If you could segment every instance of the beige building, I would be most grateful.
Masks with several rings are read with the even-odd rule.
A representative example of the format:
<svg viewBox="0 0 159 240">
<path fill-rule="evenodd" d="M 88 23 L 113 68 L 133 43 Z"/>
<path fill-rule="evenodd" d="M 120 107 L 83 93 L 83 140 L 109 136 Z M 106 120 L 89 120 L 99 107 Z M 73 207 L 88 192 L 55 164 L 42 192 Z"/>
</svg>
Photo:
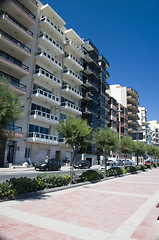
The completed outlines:
<svg viewBox="0 0 159 240">
<path fill-rule="evenodd" d="M 139 107 L 138 98 L 139 98 L 138 94 L 134 89 L 126 87 L 122 87 L 118 84 L 116 85 L 110 85 L 110 89 L 106 91 L 108 92 L 108 94 L 117 100 L 118 104 L 120 104 L 122 107 L 127 109 L 128 113 L 128 134 L 132 136 L 132 132 L 136 131 L 138 127 L 138 121 L 137 123 L 138 118 L 138 114 L 137 116 L 138 110 L 138 105 Z M 125 117 L 124 116 L 125 120 L 123 123 L 124 123 L 126 128 L 127 128 L 127 122 Z M 117 114 L 120 115 L 120 111 L 122 111 L 122 109 L 118 109 L 119 113 Z M 124 135 L 125 135 L 127 131 L 126 130 Z"/>
<path fill-rule="evenodd" d="M 0 28 L 1 32 L 0 37 L 0 72 L 1 76 L 5 76 L 10 82 L 12 87 L 16 93 L 20 95 L 23 103 L 24 115 L 18 122 L 12 123 L 11 128 L 15 133 L 15 138 L 8 142 L 5 149 L 4 164 L 8 161 L 17 164 L 22 164 L 29 156 L 34 163 L 48 156 L 52 158 L 56 157 L 62 160 L 66 157 L 71 160 L 71 149 L 63 147 L 63 142 L 56 129 L 56 125 L 68 115 L 72 115 L 77 116 L 82 114 L 78 101 L 82 98 L 82 93 L 78 90 L 83 81 L 80 73 L 83 69 L 81 59 L 83 56 L 83 51 L 82 49 L 83 41 L 73 29 L 65 29 L 65 22 L 48 4 L 44 5 L 34 0 L 30 0 L 26 1 L 22 0 L 11 0 L 6 4 L 1 6 L 2 10 L 0 14 Z"/>
</svg>

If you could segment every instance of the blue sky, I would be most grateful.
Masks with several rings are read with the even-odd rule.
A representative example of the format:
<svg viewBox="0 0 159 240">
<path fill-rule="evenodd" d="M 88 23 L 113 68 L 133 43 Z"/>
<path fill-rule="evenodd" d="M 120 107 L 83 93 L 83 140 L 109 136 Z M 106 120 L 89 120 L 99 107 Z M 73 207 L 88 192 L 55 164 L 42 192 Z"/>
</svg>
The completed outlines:
<svg viewBox="0 0 159 240">
<path fill-rule="evenodd" d="M 82 38 L 87 39 L 89 38 L 96 46 L 101 54 L 103 54 L 110 63 L 110 67 L 109 71 L 110 75 L 109 84 L 120 84 L 120 85 L 134 88 L 139 93 L 139 105 L 147 108 L 147 114 L 148 120 L 159 120 L 159 0 L 91 0 L 53 0 L 49 1 L 42 0 L 43 4 L 49 3 L 55 11 L 65 20 L 67 28 L 73 28 Z"/>
</svg>

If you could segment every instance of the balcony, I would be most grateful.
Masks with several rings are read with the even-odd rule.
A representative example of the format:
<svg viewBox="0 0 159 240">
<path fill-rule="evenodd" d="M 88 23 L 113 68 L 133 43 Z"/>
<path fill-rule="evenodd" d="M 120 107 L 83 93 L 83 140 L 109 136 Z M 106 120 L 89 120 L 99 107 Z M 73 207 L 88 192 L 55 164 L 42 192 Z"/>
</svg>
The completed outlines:
<svg viewBox="0 0 159 240">
<path fill-rule="evenodd" d="M 54 106 L 59 106 L 60 104 L 60 99 L 57 97 L 48 92 L 43 90 L 39 88 L 38 89 L 34 89 L 33 92 L 34 93 L 30 96 L 33 98 L 35 98 L 40 101 L 44 101 L 44 102 Z"/>
<path fill-rule="evenodd" d="M 131 95 L 127 95 L 127 98 L 128 102 L 133 104 L 137 106 L 139 105 L 139 104 L 136 98 Z"/>
<path fill-rule="evenodd" d="M 113 104 L 111 102 L 110 107 L 110 108 L 116 111 L 117 111 L 117 107 Z"/>
<path fill-rule="evenodd" d="M 63 52 L 63 47 L 57 42 L 47 34 L 45 32 L 41 32 L 43 33 L 40 33 L 38 40 L 40 46 L 44 47 L 48 51 L 52 53 L 56 56 L 61 55 L 65 52 Z"/>
<path fill-rule="evenodd" d="M 65 55 L 63 61 L 64 61 L 64 65 L 65 65 L 71 68 L 71 69 L 75 69 L 75 71 L 82 71 L 83 69 L 83 67 L 81 61 L 74 57 L 71 53 L 66 53 L 65 51 Z"/>
<path fill-rule="evenodd" d="M 36 63 L 41 65 L 45 68 L 49 68 L 51 72 L 52 71 L 58 71 L 62 70 L 62 66 L 61 62 L 60 62 L 54 58 L 54 57 L 42 50 L 38 51 L 38 52 L 36 56 Z"/>
<path fill-rule="evenodd" d="M 109 79 L 110 77 L 110 75 L 108 71 L 106 69 L 106 79 Z"/>
<path fill-rule="evenodd" d="M 71 53 L 72 55 L 78 58 L 83 58 L 84 56 L 83 49 L 80 47 L 75 43 L 71 40 L 68 39 L 64 42 L 65 48 L 66 51 Z"/>
<path fill-rule="evenodd" d="M 83 84 L 84 86 L 89 88 L 90 87 L 94 87 L 98 89 L 98 83 L 97 82 L 90 79 L 83 79 Z"/>
<path fill-rule="evenodd" d="M 39 143 L 53 145 L 58 145 L 58 141 L 56 136 L 54 136 L 46 134 L 34 132 L 30 132 L 28 135 L 27 140 L 25 141 L 30 142 Z"/>
<path fill-rule="evenodd" d="M 16 126 L 13 124 L 9 124 L 7 128 L 9 130 L 13 132 L 14 132 L 14 137 L 19 138 L 17 137 L 22 138 L 23 134 L 22 131 L 22 127 Z"/>
<path fill-rule="evenodd" d="M 36 10 L 38 6 L 38 0 L 21 0 L 22 4 L 26 6 L 29 10 L 33 12 L 36 11 Z"/>
<path fill-rule="evenodd" d="M 0 50 L 0 71 L 4 72 L 12 76 L 19 78 L 21 78 L 27 75 L 28 75 L 29 68 L 25 65 L 20 62 L 20 61 L 8 54 Z"/>
<path fill-rule="evenodd" d="M 137 122 L 134 120 L 128 120 L 128 125 L 134 127 L 134 128 L 139 126 Z"/>
<path fill-rule="evenodd" d="M 83 95 L 83 99 L 87 101 L 92 101 L 93 99 L 93 94 L 92 94 L 89 92 L 85 92 Z"/>
<path fill-rule="evenodd" d="M 41 28 L 45 31 L 43 32 L 47 31 L 48 32 L 50 36 L 54 36 L 55 39 L 59 41 L 60 40 L 64 38 L 64 34 L 63 31 L 46 16 L 40 19 L 40 28 Z"/>
<path fill-rule="evenodd" d="M 44 112 L 37 110 L 32 110 L 30 114 L 29 119 L 30 119 L 42 122 L 47 123 L 51 125 L 55 125 L 59 124 L 58 117 L 54 115 Z"/>
<path fill-rule="evenodd" d="M 117 122 L 117 117 L 112 115 L 110 115 L 110 120 Z"/>
<path fill-rule="evenodd" d="M 64 79 L 66 79 L 71 81 L 75 84 L 74 85 L 80 86 L 78 85 L 82 85 L 83 81 L 82 83 L 82 77 L 81 77 L 73 71 L 71 69 L 67 68 L 66 67 L 63 71 L 62 76 L 63 74 Z"/>
<path fill-rule="evenodd" d="M 12 17 L 13 17 L 26 26 L 29 27 L 34 24 L 35 24 L 35 15 L 23 5 L 20 1 L 16 0 L 11 0 L 7 2 L 8 3 L 3 5 L 3 10 L 12 15 Z"/>
<path fill-rule="evenodd" d="M 138 113 L 138 109 L 134 104 L 128 103 L 127 106 L 129 112 L 133 111 L 131 112 L 135 113 Z"/>
<path fill-rule="evenodd" d="M 139 120 L 139 118 L 137 114 L 132 112 L 128 112 L 129 117 L 134 120 Z"/>
<path fill-rule="evenodd" d="M 35 70 L 35 74 L 33 76 L 34 79 L 37 84 L 40 83 L 43 85 L 45 85 L 45 84 L 49 86 L 47 87 L 54 88 L 60 88 L 61 86 L 61 81 L 60 79 L 56 77 L 52 74 L 45 70 L 41 68 Z"/>
<path fill-rule="evenodd" d="M 68 84 L 64 85 L 63 84 L 61 91 L 62 95 L 71 96 L 75 99 L 78 99 L 76 100 L 81 99 L 82 99 L 82 93 L 81 92 L 70 85 Z"/>
<path fill-rule="evenodd" d="M 84 56 L 84 60 L 88 63 L 91 63 L 92 62 L 96 64 L 97 66 L 98 64 L 98 59 L 94 58 L 95 57 L 90 54 L 91 53 L 86 53 Z"/>
<path fill-rule="evenodd" d="M 26 43 L 33 40 L 33 32 L 32 32 L 27 28 L 11 16 L 9 14 L 2 11 L 0 11 L 0 27 L 3 31 L 8 33 L 13 37 L 24 43 Z"/>
<path fill-rule="evenodd" d="M 61 105 L 60 109 L 67 112 L 69 114 L 77 115 L 81 115 L 82 114 L 81 109 L 81 108 L 67 101 L 66 102 L 62 102 Z"/>
<path fill-rule="evenodd" d="M 85 65 L 83 72 L 88 75 L 94 74 L 97 78 L 99 77 L 98 74 L 98 69 L 97 71 L 91 67 L 87 65 L 86 67 Z"/>
<path fill-rule="evenodd" d="M 0 80 L 4 77 L 8 82 L 10 84 L 10 88 L 14 91 L 15 91 L 17 95 L 25 95 L 26 93 L 26 86 L 20 83 L 20 80 L 5 73 L 1 72 L 0 73 Z"/>
<path fill-rule="evenodd" d="M 137 91 L 129 87 L 128 86 L 127 91 L 128 95 L 130 95 L 137 99 L 139 98 Z"/>
<path fill-rule="evenodd" d="M 0 44 L 3 50 L 8 53 L 21 60 L 25 60 L 24 59 L 31 56 L 31 49 L 26 46 L 18 41 L 17 40 L 6 33 L 2 31 L 0 31 Z"/>
</svg>

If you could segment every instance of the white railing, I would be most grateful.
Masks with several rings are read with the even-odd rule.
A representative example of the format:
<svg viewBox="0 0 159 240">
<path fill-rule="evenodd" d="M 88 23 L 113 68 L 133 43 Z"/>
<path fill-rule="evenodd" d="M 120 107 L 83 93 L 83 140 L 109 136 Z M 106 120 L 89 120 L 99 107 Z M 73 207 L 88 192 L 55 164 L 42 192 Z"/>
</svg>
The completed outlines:
<svg viewBox="0 0 159 240">
<path fill-rule="evenodd" d="M 54 115 L 44 112 L 37 110 L 32 110 L 31 113 L 31 115 L 37 115 L 41 117 L 45 118 L 49 120 L 58 121 L 58 117 Z"/>
<path fill-rule="evenodd" d="M 57 102 L 60 102 L 59 98 L 55 96 L 50 93 L 39 88 L 38 89 L 34 89 L 33 92 L 33 94 L 37 94 L 37 93 L 49 99 L 53 100 Z"/>
</svg>

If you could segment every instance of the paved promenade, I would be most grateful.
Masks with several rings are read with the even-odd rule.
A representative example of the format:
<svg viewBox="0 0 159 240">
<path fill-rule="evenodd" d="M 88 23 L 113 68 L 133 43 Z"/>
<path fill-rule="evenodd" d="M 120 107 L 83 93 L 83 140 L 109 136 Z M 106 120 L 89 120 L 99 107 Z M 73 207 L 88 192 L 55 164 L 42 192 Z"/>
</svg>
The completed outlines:
<svg viewBox="0 0 159 240">
<path fill-rule="evenodd" d="M 122 177 L 96 183 L 56 192 L 46 193 L 37 198 L 25 200 L 8 201 L 0 203 L 0 240 L 58 240 L 130 240 L 159 240 L 159 219 L 158 221 L 159 211 L 155 206 L 159 201 L 159 169 L 154 169 L 143 173 L 129 175 Z"/>
</svg>

